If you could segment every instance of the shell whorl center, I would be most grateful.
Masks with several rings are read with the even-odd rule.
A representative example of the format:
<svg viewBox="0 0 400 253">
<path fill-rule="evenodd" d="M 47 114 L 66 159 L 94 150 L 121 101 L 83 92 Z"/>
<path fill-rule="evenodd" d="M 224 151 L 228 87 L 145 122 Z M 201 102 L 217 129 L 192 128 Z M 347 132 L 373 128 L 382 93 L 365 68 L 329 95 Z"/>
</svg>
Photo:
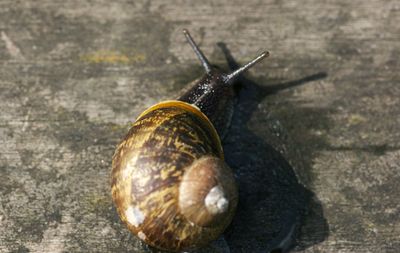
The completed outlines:
<svg viewBox="0 0 400 253">
<path fill-rule="evenodd" d="M 193 224 L 204 227 L 228 226 L 237 203 L 237 190 L 234 178 L 230 169 L 223 160 L 213 156 L 205 156 L 195 161 L 185 172 L 179 188 L 179 204 L 180 212 Z"/>
<path fill-rule="evenodd" d="M 219 185 L 212 188 L 207 195 L 204 202 L 206 207 L 210 213 L 214 214 L 218 214 L 226 212 L 229 206 L 229 201 L 226 197 L 224 193 L 224 190 Z"/>
</svg>

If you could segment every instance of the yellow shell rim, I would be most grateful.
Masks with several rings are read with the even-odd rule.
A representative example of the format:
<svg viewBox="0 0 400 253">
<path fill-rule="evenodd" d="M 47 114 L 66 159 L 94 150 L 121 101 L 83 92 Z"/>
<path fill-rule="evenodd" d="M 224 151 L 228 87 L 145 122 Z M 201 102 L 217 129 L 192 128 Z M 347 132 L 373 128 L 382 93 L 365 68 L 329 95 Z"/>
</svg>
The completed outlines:
<svg viewBox="0 0 400 253">
<path fill-rule="evenodd" d="M 194 114 L 206 122 L 211 130 L 211 132 L 213 139 L 217 142 L 218 146 L 218 150 L 219 156 L 223 161 L 224 159 L 224 155 L 222 146 L 220 138 L 215 128 L 212 123 L 206 115 L 197 107 L 191 104 L 182 101 L 174 100 L 166 100 L 168 101 L 163 101 L 154 105 L 150 107 L 144 111 L 137 117 L 136 121 L 138 120 L 148 113 L 157 109 L 165 108 L 173 106 L 173 107 L 177 107 L 186 111 Z"/>
</svg>

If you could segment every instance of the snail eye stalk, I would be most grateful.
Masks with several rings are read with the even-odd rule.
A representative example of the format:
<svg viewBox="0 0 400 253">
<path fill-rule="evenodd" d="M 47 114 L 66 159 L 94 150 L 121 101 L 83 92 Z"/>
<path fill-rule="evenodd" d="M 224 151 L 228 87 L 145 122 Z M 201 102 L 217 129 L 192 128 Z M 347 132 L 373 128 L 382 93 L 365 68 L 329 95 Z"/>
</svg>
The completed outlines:
<svg viewBox="0 0 400 253">
<path fill-rule="evenodd" d="M 231 81 L 237 77 L 239 75 L 250 68 L 264 58 L 269 56 L 269 52 L 268 51 L 264 51 L 258 56 L 243 66 L 236 70 L 226 76 L 225 82 L 227 82 L 227 83 Z"/>
<path fill-rule="evenodd" d="M 211 71 L 211 66 L 208 60 L 195 42 L 187 29 L 184 29 L 183 32 L 188 42 L 191 46 L 197 56 L 198 57 L 206 72 L 206 73 L 210 73 Z"/>
</svg>

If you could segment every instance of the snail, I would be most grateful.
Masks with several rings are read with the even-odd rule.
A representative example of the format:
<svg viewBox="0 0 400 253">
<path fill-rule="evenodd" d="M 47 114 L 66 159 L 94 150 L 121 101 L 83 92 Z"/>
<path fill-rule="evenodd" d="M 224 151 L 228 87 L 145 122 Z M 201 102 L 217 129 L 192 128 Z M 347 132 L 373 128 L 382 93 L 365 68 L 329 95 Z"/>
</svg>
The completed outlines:
<svg viewBox="0 0 400 253">
<path fill-rule="evenodd" d="M 201 247 L 218 238 L 230 223 L 234 215 L 238 199 L 238 191 L 232 171 L 224 161 L 224 155 L 220 138 L 226 134 L 233 111 L 233 82 L 238 75 L 268 55 L 268 52 L 264 52 L 241 68 L 229 74 L 225 74 L 212 66 L 192 38 L 186 28 L 183 32 L 205 70 L 205 75 L 183 91 L 176 100 L 170 100 L 155 104 L 140 114 L 126 136 L 117 147 L 113 157 L 111 179 L 112 195 L 118 214 L 129 230 L 149 245 L 158 249 L 177 252 Z"/>
</svg>

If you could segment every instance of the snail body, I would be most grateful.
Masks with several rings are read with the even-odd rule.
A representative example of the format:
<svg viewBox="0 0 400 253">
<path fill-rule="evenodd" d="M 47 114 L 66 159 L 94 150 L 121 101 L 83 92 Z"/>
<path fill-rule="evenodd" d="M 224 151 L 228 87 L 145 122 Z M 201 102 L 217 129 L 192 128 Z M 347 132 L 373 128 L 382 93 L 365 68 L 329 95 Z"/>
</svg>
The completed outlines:
<svg viewBox="0 0 400 253">
<path fill-rule="evenodd" d="M 151 246 L 164 250 L 179 251 L 201 247 L 216 239 L 230 223 L 234 215 L 238 199 L 237 186 L 232 172 L 225 162 L 220 137 L 226 135 L 233 109 L 233 89 L 231 83 L 235 77 L 268 54 L 264 53 L 232 74 L 226 75 L 212 67 L 194 42 L 189 33 L 185 30 L 186 37 L 204 66 L 206 73 L 204 77 L 197 81 L 176 100 L 165 101 L 152 106 L 143 112 L 136 120 L 126 136 L 118 146 L 113 157 L 112 168 L 112 196 L 121 220 L 126 224 L 129 230 Z"/>
</svg>

